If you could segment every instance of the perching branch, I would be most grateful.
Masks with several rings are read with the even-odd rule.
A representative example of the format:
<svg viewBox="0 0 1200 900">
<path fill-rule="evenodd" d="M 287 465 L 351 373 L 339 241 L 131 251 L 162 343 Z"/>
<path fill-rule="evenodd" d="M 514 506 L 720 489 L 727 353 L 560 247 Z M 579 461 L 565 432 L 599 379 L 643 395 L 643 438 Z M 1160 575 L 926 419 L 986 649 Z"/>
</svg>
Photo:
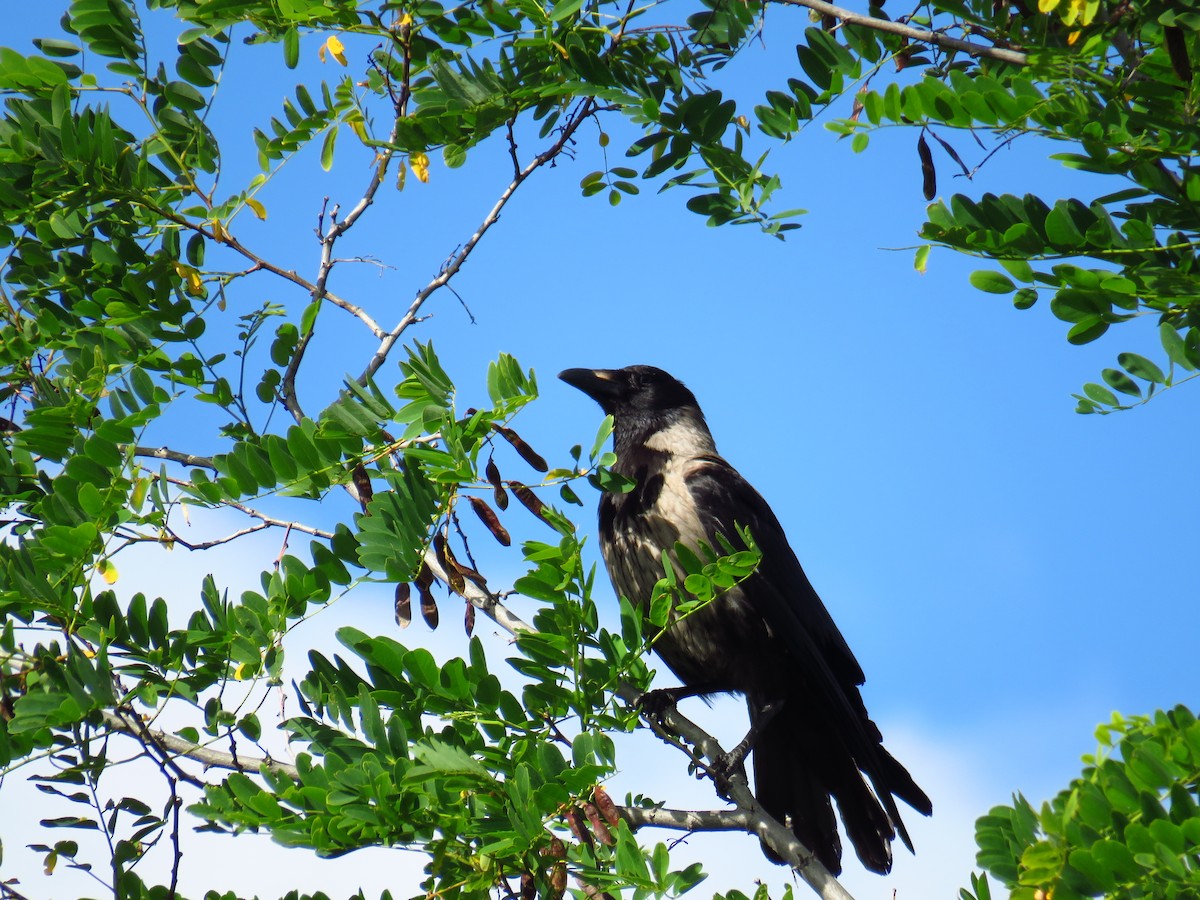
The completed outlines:
<svg viewBox="0 0 1200 900">
<path fill-rule="evenodd" d="M 915 42 L 928 44 L 948 50 L 962 51 L 975 58 L 983 57 L 1021 66 L 1028 65 L 1028 55 L 1023 52 L 976 43 L 952 37 L 940 32 L 917 28 L 898 22 L 876 18 L 851 11 L 821 0 L 773 0 L 784 5 L 794 5 L 810 9 L 822 15 L 835 17 L 844 23 L 902 36 Z"/>
</svg>

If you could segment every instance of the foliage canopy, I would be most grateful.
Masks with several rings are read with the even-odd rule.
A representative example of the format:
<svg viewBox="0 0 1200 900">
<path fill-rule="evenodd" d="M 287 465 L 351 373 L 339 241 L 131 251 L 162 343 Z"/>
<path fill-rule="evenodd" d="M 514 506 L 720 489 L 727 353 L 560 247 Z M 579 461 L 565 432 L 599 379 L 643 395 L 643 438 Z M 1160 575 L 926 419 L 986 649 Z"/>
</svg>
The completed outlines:
<svg viewBox="0 0 1200 900">
<path fill-rule="evenodd" d="M 711 225 L 752 224 L 780 238 L 796 227 L 797 212 L 772 209 L 779 182 L 761 145 L 794 139 L 819 117 L 863 152 L 875 128 L 914 128 L 926 199 L 935 198 L 938 165 L 966 168 L 960 135 L 999 145 L 1032 134 L 1062 143 L 1061 162 L 1109 177 L 1113 189 L 1085 199 L 957 195 L 929 206 L 924 240 L 999 263 L 972 276 L 973 285 L 1029 308 L 1044 294 L 1074 344 L 1094 340 L 1112 326 L 1148 316 L 1160 334 L 1160 361 L 1127 352 L 1079 395 L 1080 412 L 1109 412 L 1147 399 L 1200 369 L 1199 174 L 1195 162 L 1200 7 L 1198 3 L 934 1 L 892 21 L 881 5 L 855 15 L 815 0 L 758 4 L 705 0 L 688 9 L 588 0 L 474 0 L 461 4 L 319 0 L 74 0 L 58 32 L 28 52 L 0 47 L 0 248 L 3 541 L 0 548 L 0 767 L 51 757 L 57 768 L 38 785 L 75 812 L 43 821 L 46 860 L 84 863 L 69 828 L 101 832 L 113 850 L 103 880 L 117 897 L 174 896 L 176 884 L 144 885 L 137 864 L 159 842 L 178 858 L 179 806 L 216 828 L 268 830 L 277 840 L 331 855 L 370 845 L 422 847 L 429 856 L 427 890 L 453 898 L 505 890 L 561 897 L 568 883 L 643 897 L 681 894 L 702 878 L 698 865 L 674 868 L 667 845 L 635 835 L 636 826 L 697 827 L 637 795 L 615 805 L 602 786 L 618 765 L 611 735 L 638 723 L 630 702 L 650 681 L 644 653 L 666 620 L 662 603 L 647 624 L 626 604 L 616 632 L 600 626 L 580 537 L 568 513 L 581 483 L 621 491 L 602 432 L 553 469 L 513 431 L 515 416 L 537 396 L 537 377 L 504 354 L 468 377 L 486 384 L 469 408 L 430 344 L 404 343 L 428 299 L 448 286 L 523 182 L 572 151 L 582 124 L 624 119 L 625 159 L 583 176 L 580 191 L 618 203 L 648 182 L 678 194 Z M 1131 750 L 1121 774 L 1103 759 L 1039 816 L 1023 801 L 980 820 L 981 866 L 1020 891 L 1138 896 L 1132 886 L 1152 876 L 1189 890 L 1195 873 L 1195 720 L 1179 711 L 1112 726 Z M 453 169 L 489 139 L 508 147 L 511 180 L 474 232 L 390 325 L 369 301 L 340 294 L 338 244 L 382 195 L 429 176 L 431 153 Z M 439 665 L 428 651 L 348 627 L 337 632 L 346 656 L 309 655 L 307 674 L 285 684 L 283 639 L 300 620 L 367 580 L 395 583 L 397 621 L 408 623 L 414 594 L 426 621 L 437 623 L 436 582 L 462 600 L 468 633 L 478 608 L 518 635 L 512 661 L 523 687 L 506 689 L 474 637 L 466 657 Z M 262 195 L 291 159 L 310 145 L 329 169 L 354 141 L 373 156 L 371 181 L 349 210 L 323 207 L 311 275 L 254 252 L 246 221 L 268 216 Z M 259 588 L 232 599 L 212 576 L 167 598 L 118 594 L 120 554 L 135 544 L 205 548 L 272 527 L 313 539 L 262 573 Z M 220 80 L 228 55 L 244 47 L 298 73 L 294 93 L 251 132 L 260 171 L 231 186 L 212 112 L 231 89 Z M 796 68 L 746 104 L 718 88 L 721 70 L 751 47 L 768 13 L 812 17 L 796 47 Z M 528 570 L 512 587 L 543 604 L 528 625 L 514 616 L 474 562 L 467 534 L 509 545 L 510 496 L 547 529 L 520 549 Z M 329 316 L 349 316 L 377 343 L 344 382 L 304 392 Z M 157 808 L 138 795 L 99 800 L 118 738 L 156 760 L 167 802 Z M 239 742 L 266 743 L 258 711 L 269 693 L 290 687 L 301 712 L 284 723 L 296 764 L 238 752 Z M 751 570 L 753 558 L 712 555 L 667 587 L 701 602 Z M 247 525 L 211 541 L 189 543 L 178 524 L 190 509 L 237 511 Z M 741 827 L 772 835 L 748 794 L 736 796 Z M 215 410 L 220 420 L 199 437 L 176 423 Z M 315 38 L 335 77 L 302 62 Z M 265 280 L 292 290 L 286 302 L 258 301 Z M 712 750 L 682 719 L 667 726 L 700 742 L 696 765 Z M 836 897 L 818 867 L 799 866 L 807 880 Z M 343 493 L 358 506 L 325 521 Z M 517 133 L 542 147 L 522 154 Z"/>
</svg>

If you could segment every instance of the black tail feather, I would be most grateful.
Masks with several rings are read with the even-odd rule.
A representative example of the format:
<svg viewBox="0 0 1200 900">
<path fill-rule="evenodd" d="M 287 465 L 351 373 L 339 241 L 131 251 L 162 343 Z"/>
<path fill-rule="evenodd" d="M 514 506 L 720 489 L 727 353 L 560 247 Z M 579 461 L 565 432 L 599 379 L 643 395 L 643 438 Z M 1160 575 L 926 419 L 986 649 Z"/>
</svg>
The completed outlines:
<svg viewBox="0 0 1200 900">
<path fill-rule="evenodd" d="M 794 835 L 836 876 L 841 870 L 841 846 L 831 800 L 835 800 L 849 841 L 865 868 L 885 875 L 892 866 L 891 844 L 897 835 L 911 851 L 913 845 L 897 809 L 896 796 L 926 816 L 932 812 L 931 802 L 904 767 L 877 743 L 865 748 L 848 748 L 839 735 L 814 731 L 812 723 L 821 721 L 819 716 L 807 716 L 798 703 L 786 705 L 759 735 L 753 754 L 756 797 L 770 815 L 782 822 L 789 822 Z M 871 735 L 879 734 L 872 724 Z"/>
</svg>

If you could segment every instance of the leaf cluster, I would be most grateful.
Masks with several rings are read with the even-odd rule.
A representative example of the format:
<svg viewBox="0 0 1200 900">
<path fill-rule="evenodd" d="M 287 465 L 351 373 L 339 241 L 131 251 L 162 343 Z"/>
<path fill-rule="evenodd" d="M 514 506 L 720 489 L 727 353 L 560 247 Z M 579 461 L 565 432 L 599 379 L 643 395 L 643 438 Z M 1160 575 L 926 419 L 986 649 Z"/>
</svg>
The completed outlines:
<svg viewBox="0 0 1200 900">
<path fill-rule="evenodd" d="M 1200 724 L 1189 710 L 1182 706 L 1147 717 L 1115 717 L 1097 730 L 1100 750 L 1086 759 L 1083 774 L 1038 811 L 1019 794 L 1011 806 L 996 807 L 977 821 L 978 864 L 1020 900 L 1051 895 L 1058 898 L 1105 897 L 1194 897 L 1200 883 L 1197 850 L 1200 845 Z M 964 900 L 984 900 L 991 895 L 986 877 L 975 876 L 972 889 L 960 892 Z"/>
</svg>

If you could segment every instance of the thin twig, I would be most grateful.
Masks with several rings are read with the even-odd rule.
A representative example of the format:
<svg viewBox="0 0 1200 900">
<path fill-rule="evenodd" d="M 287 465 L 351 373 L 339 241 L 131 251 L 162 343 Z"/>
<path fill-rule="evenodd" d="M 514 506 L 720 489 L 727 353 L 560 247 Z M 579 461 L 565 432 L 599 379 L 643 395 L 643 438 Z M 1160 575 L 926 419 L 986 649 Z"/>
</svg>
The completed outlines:
<svg viewBox="0 0 1200 900">
<path fill-rule="evenodd" d="M 483 237 L 499 219 L 502 211 L 517 189 L 538 169 L 557 158 L 571 140 L 576 130 L 594 111 L 597 101 L 588 97 L 580 106 L 562 130 L 556 142 L 518 171 L 472 235 L 457 253 L 443 266 L 438 275 L 416 294 L 404 315 L 382 341 L 357 381 L 364 385 L 383 364 L 405 330 L 418 319 L 418 314 L 427 299 L 454 277 Z"/>
<path fill-rule="evenodd" d="M 875 18 L 836 6 L 823 0 L 773 0 L 784 5 L 794 5 L 810 9 L 822 15 L 832 16 L 847 24 L 898 35 L 920 43 L 930 44 L 944 49 L 962 51 L 975 58 L 983 57 L 1022 66 L 1028 65 L 1028 54 L 1018 51 L 976 43 L 952 37 L 940 32 L 917 28 L 898 22 Z"/>
</svg>

